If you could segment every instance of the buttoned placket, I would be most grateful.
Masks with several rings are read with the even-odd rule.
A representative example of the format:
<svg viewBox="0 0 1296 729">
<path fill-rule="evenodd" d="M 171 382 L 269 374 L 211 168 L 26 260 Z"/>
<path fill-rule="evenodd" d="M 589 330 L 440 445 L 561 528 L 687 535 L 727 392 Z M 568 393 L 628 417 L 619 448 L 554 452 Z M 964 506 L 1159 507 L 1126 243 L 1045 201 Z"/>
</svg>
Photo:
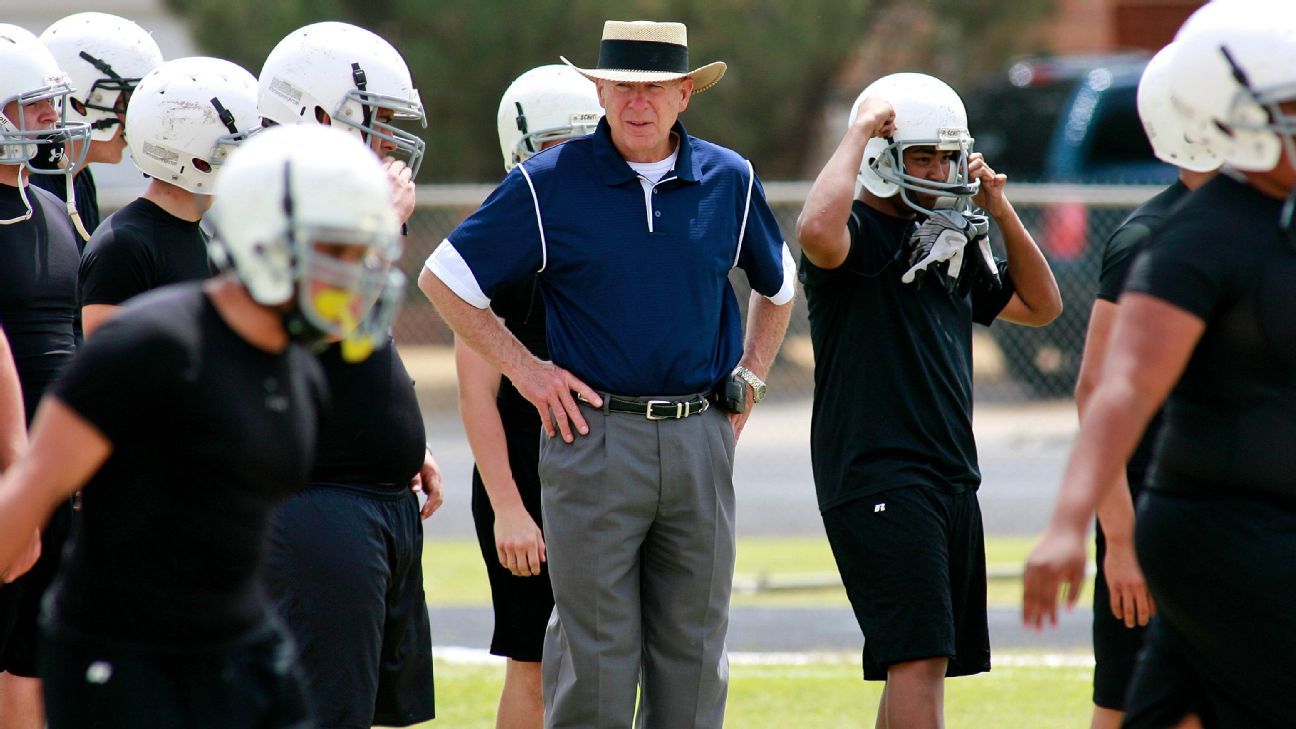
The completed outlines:
<svg viewBox="0 0 1296 729">
<path fill-rule="evenodd" d="M 641 186 L 644 190 L 647 226 L 650 233 L 655 232 L 654 217 L 660 217 L 660 211 L 655 209 L 653 202 L 653 196 L 657 194 L 657 187 L 663 183 L 679 179 L 674 175 L 663 178 L 654 184 L 646 177 L 642 175 L 638 175 Z"/>
</svg>

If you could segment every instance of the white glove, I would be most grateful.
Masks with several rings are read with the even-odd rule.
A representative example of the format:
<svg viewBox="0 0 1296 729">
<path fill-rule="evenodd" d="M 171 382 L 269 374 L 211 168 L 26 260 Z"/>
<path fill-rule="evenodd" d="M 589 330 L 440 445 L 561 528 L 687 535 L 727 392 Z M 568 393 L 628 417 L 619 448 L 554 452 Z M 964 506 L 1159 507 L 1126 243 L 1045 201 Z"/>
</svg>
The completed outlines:
<svg viewBox="0 0 1296 729">
<path fill-rule="evenodd" d="M 937 210 L 910 236 L 911 251 L 909 257 L 910 268 L 901 276 L 902 283 L 909 284 L 918 279 L 936 264 L 949 261 L 948 276 L 956 279 L 962 266 L 963 252 L 973 231 L 972 226 L 962 213 L 951 210 Z"/>
</svg>

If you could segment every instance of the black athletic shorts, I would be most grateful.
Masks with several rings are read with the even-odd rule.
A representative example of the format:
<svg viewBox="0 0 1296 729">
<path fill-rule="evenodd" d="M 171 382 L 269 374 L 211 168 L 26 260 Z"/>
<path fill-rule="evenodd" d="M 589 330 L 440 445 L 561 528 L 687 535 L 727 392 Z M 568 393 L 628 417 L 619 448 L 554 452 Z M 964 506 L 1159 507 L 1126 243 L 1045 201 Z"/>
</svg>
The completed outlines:
<svg viewBox="0 0 1296 729">
<path fill-rule="evenodd" d="M 1097 573 L 1094 583 L 1092 633 L 1095 659 L 1093 701 L 1096 706 L 1118 711 L 1124 711 L 1129 687 L 1138 655 L 1143 645 L 1147 628 L 1143 626 L 1127 627 L 1124 621 L 1116 618 L 1111 611 L 1109 590 L 1103 565 L 1106 553 L 1106 542 L 1100 524 L 1096 527 Z M 1131 481 L 1131 490 L 1135 500 L 1142 489 L 1136 482 Z"/>
<path fill-rule="evenodd" d="M 472 509 L 476 531 L 490 586 L 495 620 L 490 653 L 519 661 L 540 662 L 546 627 L 555 606 L 547 564 L 542 565 L 541 574 L 524 577 L 515 576 L 500 564 L 494 538 L 494 513 L 479 473 L 474 467 L 473 476 Z M 511 468 L 525 509 L 542 529 L 540 480 L 537 473 L 539 432 L 529 433 L 525 443 L 520 436 L 510 435 L 508 439 Z"/>
<path fill-rule="evenodd" d="M 423 586 L 421 562 L 423 537 L 416 496 L 406 488 L 313 485 L 292 496 L 275 514 L 266 566 L 267 587 L 278 612 L 292 634 L 297 645 L 312 713 L 320 727 L 368 728 L 374 725 L 402 726 L 426 721 L 434 717 L 433 669 L 429 620 Z"/>
<path fill-rule="evenodd" d="M 1149 490 L 1140 500 L 1135 525 L 1136 551 L 1158 608 L 1131 686 L 1124 727 L 1138 729 L 1165 726 L 1188 711 L 1198 713 L 1207 729 L 1218 727 L 1257 729 L 1292 728 L 1296 718 L 1296 631 L 1296 510 L 1278 503 L 1238 498 L 1209 498 L 1175 495 Z"/>
<path fill-rule="evenodd" d="M 232 646 L 189 652 L 166 652 L 132 647 L 110 646 L 99 641 L 47 634 L 43 637 L 40 666 L 49 729 L 305 729 L 311 727 L 300 676 L 294 663 L 292 644 L 280 627 L 267 626 L 259 635 Z"/>
<path fill-rule="evenodd" d="M 37 659 L 38 645 L 41 638 L 39 619 L 42 598 L 58 572 L 65 544 L 71 533 L 75 513 L 70 499 L 62 502 L 54 511 L 42 532 L 42 549 L 40 557 L 30 571 L 12 583 L 0 588 L 0 632 L 0 670 L 24 677 L 36 677 L 38 673 Z"/>
<path fill-rule="evenodd" d="M 823 513 L 824 526 L 849 598 L 864 636 L 863 665 L 865 680 L 885 680 L 890 665 L 923 659 L 948 656 L 947 676 L 970 675 L 990 670 L 990 649 L 987 624 L 985 551 L 982 520 L 975 490 L 954 494 L 916 485 L 894 489 L 842 504 Z"/>
</svg>

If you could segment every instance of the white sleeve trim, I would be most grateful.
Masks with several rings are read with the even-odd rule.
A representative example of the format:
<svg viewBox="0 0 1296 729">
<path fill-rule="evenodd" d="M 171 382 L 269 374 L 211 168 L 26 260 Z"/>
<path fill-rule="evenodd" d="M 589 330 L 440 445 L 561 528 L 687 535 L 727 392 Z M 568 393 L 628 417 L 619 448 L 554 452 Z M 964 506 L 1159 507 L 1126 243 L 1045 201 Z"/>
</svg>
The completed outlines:
<svg viewBox="0 0 1296 729">
<path fill-rule="evenodd" d="M 530 190 L 534 205 L 541 246 L 542 260 L 541 266 L 536 273 L 541 272 L 547 267 L 547 246 L 538 198 L 534 185 L 530 176 L 526 169 L 524 164 L 519 164 L 518 166 Z"/>
<path fill-rule="evenodd" d="M 785 241 L 782 248 L 783 282 L 781 288 L 772 296 L 766 298 L 776 305 L 782 305 L 791 301 L 795 293 L 795 285 L 797 270 L 796 263 Z"/>
<path fill-rule="evenodd" d="M 741 253 L 742 243 L 745 236 L 745 231 L 747 224 L 754 184 L 755 179 L 754 170 L 750 160 L 745 160 L 747 164 L 749 175 L 749 182 L 746 197 L 743 216 L 739 232 L 737 246 L 733 263 L 733 267 L 737 267 Z"/>
<path fill-rule="evenodd" d="M 425 263 L 426 268 L 464 301 L 479 309 L 487 309 L 490 305 L 490 298 L 485 295 L 469 266 L 448 238 L 443 240 L 427 259 Z"/>
</svg>

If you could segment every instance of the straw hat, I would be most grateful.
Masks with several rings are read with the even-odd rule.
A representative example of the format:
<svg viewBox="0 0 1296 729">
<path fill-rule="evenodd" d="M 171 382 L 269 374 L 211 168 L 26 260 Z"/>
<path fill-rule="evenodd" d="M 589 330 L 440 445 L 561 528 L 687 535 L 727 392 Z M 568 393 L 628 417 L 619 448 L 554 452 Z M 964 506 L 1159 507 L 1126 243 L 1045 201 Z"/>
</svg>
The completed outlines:
<svg viewBox="0 0 1296 729">
<path fill-rule="evenodd" d="M 725 73 L 727 67 L 724 62 L 714 62 L 690 71 L 689 67 L 686 26 L 682 23 L 643 21 L 605 21 L 597 68 L 580 68 L 561 55 L 561 60 L 591 80 L 601 79 L 614 82 L 641 83 L 667 81 L 689 77 L 694 80 L 694 94 L 704 91 L 715 85 Z"/>
</svg>

